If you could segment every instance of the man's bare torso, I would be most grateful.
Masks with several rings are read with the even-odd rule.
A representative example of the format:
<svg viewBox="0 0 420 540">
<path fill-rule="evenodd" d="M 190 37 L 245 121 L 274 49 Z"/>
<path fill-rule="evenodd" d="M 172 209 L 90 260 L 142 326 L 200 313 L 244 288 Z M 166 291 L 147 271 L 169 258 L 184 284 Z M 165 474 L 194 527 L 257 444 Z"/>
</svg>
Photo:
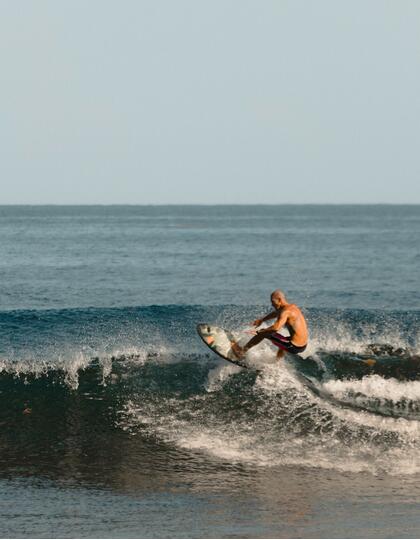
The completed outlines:
<svg viewBox="0 0 420 540">
<path fill-rule="evenodd" d="M 290 334 L 292 343 L 298 347 L 306 345 L 308 340 L 308 331 L 305 319 L 300 309 L 294 304 L 288 304 L 279 310 L 277 320 L 287 317 L 285 324 Z"/>
</svg>

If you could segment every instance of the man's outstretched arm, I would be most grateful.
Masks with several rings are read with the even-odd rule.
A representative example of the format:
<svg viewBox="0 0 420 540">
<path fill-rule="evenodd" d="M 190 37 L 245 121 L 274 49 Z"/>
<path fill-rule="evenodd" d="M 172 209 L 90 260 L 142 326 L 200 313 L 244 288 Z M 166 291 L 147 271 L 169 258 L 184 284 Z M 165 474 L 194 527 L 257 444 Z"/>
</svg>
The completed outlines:
<svg viewBox="0 0 420 540">
<path fill-rule="evenodd" d="M 278 311 L 276 310 L 272 312 L 271 312 L 265 316 L 259 319 L 256 319 L 252 324 L 257 327 L 261 325 L 264 322 L 275 318 L 278 317 Z"/>
<path fill-rule="evenodd" d="M 273 332 L 278 332 L 286 323 L 288 318 L 288 314 L 283 312 L 271 326 L 258 331 L 257 332 L 258 335 L 265 334 L 269 334 Z M 276 314 L 278 315 L 277 311 Z"/>
</svg>

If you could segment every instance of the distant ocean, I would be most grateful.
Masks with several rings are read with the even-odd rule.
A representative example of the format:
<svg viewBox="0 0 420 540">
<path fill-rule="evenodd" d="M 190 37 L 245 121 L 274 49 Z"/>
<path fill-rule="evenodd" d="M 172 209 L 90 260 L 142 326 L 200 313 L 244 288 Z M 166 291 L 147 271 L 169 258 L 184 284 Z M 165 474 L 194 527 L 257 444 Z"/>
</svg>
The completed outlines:
<svg viewBox="0 0 420 540">
<path fill-rule="evenodd" d="M 370 537 L 418 537 L 420 529 L 420 269 L 420 205 L 334 206 L 0 206 L 0 533 L 2 537 Z M 289 300 L 301 306 L 309 322 L 310 342 L 303 360 L 289 358 L 281 364 L 273 363 L 274 350 L 267 343 L 252 352 L 258 371 L 240 369 L 215 356 L 196 335 L 196 323 L 208 322 L 241 332 L 252 320 L 270 310 L 269 297 L 275 287 L 284 290 Z"/>
</svg>

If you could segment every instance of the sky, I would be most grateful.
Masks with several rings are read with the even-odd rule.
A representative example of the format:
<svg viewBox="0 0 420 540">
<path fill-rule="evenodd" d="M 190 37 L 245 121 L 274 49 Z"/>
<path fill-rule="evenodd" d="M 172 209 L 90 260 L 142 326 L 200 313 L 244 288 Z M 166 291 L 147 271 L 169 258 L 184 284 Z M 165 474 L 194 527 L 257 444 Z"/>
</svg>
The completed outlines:
<svg viewBox="0 0 420 540">
<path fill-rule="evenodd" d="M 0 204 L 244 204 L 323 203 L 420 203 L 420 2 L 416 0 L 175 0 L 0 0 Z"/>
</svg>

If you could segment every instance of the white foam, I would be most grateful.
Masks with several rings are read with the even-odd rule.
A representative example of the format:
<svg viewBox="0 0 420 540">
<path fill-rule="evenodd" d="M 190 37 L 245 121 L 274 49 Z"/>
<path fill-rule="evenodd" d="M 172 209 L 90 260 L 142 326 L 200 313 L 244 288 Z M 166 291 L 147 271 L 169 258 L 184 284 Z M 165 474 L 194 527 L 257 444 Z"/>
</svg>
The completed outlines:
<svg viewBox="0 0 420 540">
<path fill-rule="evenodd" d="M 415 401 L 420 401 L 420 381 L 399 381 L 393 378 L 385 379 L 375 374 L 363 377 L 361 380 L 331 380 L 323 384 L 323 387 L 334 396 L 340 398 L 348 396 L 350 392 L 354 394 L 359 393 L 371 398 L 386 399 L 397 402 L 403 399 L 407 399 Z"/>
<path fill-rule="evenodd" d="M 261 371 L 256 379 L 255 386 L 263 391 L 267 394 L 275 395 L 286 389 L 295 388 L 301 388 L 302 384 L 298 380 L 293 373 L 282 361 L 275 364 L 267 365 L 264 370 Z"/>
<path fill-rule="evenodd" d="M 311 329 L 310 337 L 307 348 L 304 355 L 314 356 L 319 350 L 335 351 L 342 352 L 363 353 L 368 345 L 375 343 L 385 345 L 391 345 L 396 348 L 402 348 L 411 349 L 415 353 L 419 351 L 419 342 L 420 332 L 415 336 L 410 336 L 414 343 L 410 344 L 397 327 L 384 324 L 380 326 L 376 323 L 367 323 L 362 326 L 357 333 L 351 325 L 342 321 L 334 321 L 334 324 L 329 328 L 317 327 L 315 324 Z"/>
<path fill-rule="evenodd" d="M 60 355 L 53 360 L 32 359 L 30 358 L 17 360 L 13 359 L 0 359 L 0 372 L 4 372 L 16 377 L 27 376 L 31 376 L 37 378 L 44 376 L 48 376 L 51 371 L 61 371 L 65 374 L 64 381 L 69 387 L 74 390 L 78 388 L 78 371 L 86 368 L 92 360 L 81 352 L 77 352 L 69 357 Z"/>
<path fill-rule="evenodd" d="M 205 389 L 209 392 L 214 392 L 220 390 L 225 382 L 229 378 L 234 374 L 240 372 L 242 368 L 233 364 L 224 363 L 218 365 L 214 368 L 209 371 L 205 385 Z"/>
<path fill-rule="evenodd" d="M 137 422 L 167 442 L 171 442 L 184 449 L 203 452 L 217 458 L 233 463 L 239 463 L 262 467 L 269 467 L 282 465 L 339 470 L 343 472 L 368 472 L 373 474 L 410 475 L 420 473 L 420 460 L 418 456 L 418 442 L 406 440 L 394 447 L 375 444 L 374 439 L 376 431 L 372 431 L 372 439 L 360 440 L 357 429 L 351 440 L 341 439 L 338 435 L 340 423 L 328 433 L 322 431 L 301 435 L 292 431 L 276 432 L 272 423 L 263 420 L 253 424 L 248 424 L 245 418 L 232 422 L 211 422 L 209 426 L 204 425 L 201 410 L 185 421 L 185 410 L 182 406 L 182 415 L 177 415 L 174 411 L 171 415 L 160 416 L 135 405 L 131 402 L 125 412 L 132 421 L 122 423 L 122 428 L 135 434 Z M 176 401 L 171 404 L 173 411 L 179 410 L 181 403 Z M 351 430 L 351 423 L 346 427 Z"/>
<path fill-rule="evenodd" d="M 347 409 L 314 395 L 296 376 L 286 362 L 266 363 L 274 358 L 276 350 L 270 343 L 265 342 L 250 351 L 249 356 L 261 369 L 245 399 L 255 403 L 247 413 L 247 407 L 221 411 L 213 408 L 216 397 L 212 393 L 221 391 L 231 376 L 241 373 L 241 368 L 224 362 L 209 371 L 205 387 L 208 393 L 192 396 L 188 399 L 173 399 L 157 403 L 147 403 L 139 397 L 128 404 L 123 413 L 122 428 L 135 433 L 140 426 L 167 442 L 188 450 L 204 452 L 219 459 L 263 467 L 281 465 L 289 465 L 331 469 L 350 472 L 369 472 L 375 474 L 408 475 L 420 473 L 420 421 L 381 416 L 365 410 Z M 370 375 L 358 381 L 330 380 L 321 388 L 335 398 L 354 400 L 355 396 L 364 396 L 368 399 L 399 401 L 404 400 L 420 401 L 420 381 L 401 382 L 395 379 L 384 379 L 377 375 Z M 371 324 L 357 340 L 347 325 L 340 324 L 333 331 L 315 334 L 307 354 L 312 354 L 320 349 L 362 352 L 368 343 L 389 343 L 389 334 L 383 333 Z M 394 337 L 393 346 L 408 346 L 401 337 Z"/>
</svg>

